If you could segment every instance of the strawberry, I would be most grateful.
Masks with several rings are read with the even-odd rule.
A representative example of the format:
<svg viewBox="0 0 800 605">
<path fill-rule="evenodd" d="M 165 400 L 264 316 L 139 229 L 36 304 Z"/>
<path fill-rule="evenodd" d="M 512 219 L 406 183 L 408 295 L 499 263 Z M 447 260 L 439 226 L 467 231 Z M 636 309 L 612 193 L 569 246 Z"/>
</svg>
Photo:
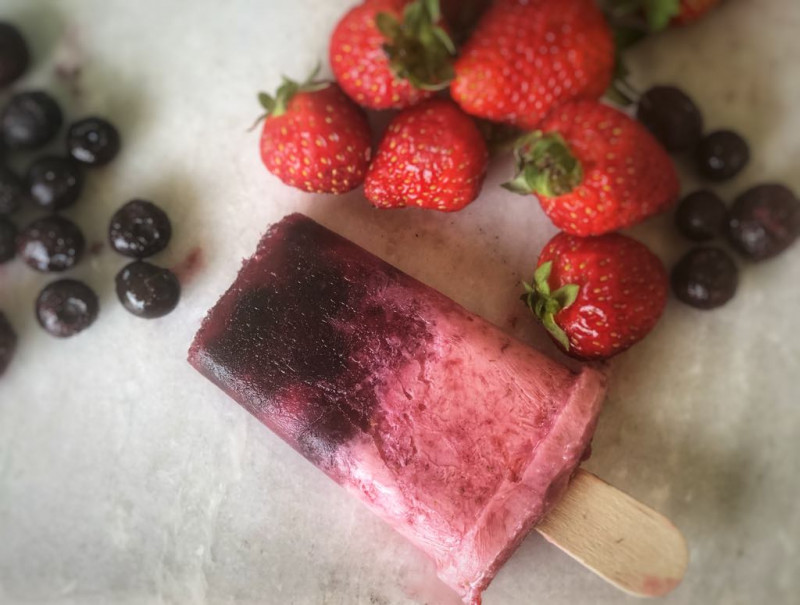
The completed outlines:
<svg viewBox="0 0 800 605">
<path fill-rule="evenodd" d="M 287 184 L 304 191 L 322 193 L 344 193 L 357 187 L 363 182 L 371 157 L 371 132 L 365 113 L 344 94 L 336 83 L 314 82 L 314 75 L 301 85 L 286 78 L 274 98 L 264 93 L 259 94 L 259 100 L 266 111 L 260 145 L 262 161 L 268 170 Z"/>
<path fill-rule="evenodd" d="M 675 167 L 664 149 L 644 126 L 618 110 L 594 101 L 571 102 L 554 111 L 541 125 L 541 129 L 523 138 L 516 148 L 517 176 L 504 187 L 521 194 L 536 193 L 546 213 L 557 227 L 569 233 L 582 236 L 597 235 L 634 225 L 668 208 L 677 200 L 680 186 Z"/>
<path fill-rule="evenodd" d="M 453 44 L 445 30 L 440 25 L 439 0 L 367 0 L 349 11 L 336 26 L 330 43 L 329 56 L 334 75 L 344 91 L 360 105 L 373 109 L 406 108 L 432 96 L 436 90 L 446 88 L 452 78 L 452 55 L 456 52 Z"/>
<path fill-rule="evenodd" d="M 390 124 L 367 174 L 365 185 L 365 195 L 373 205 L 383 208 L 396 208 L 408 205 L 444 211 L 458 211 L 477 198 L 487 169 L 488 155 L 485 143 L 477 127 L 454 103 L 445 99 L 432 99 L 418 106 L 405 110 L 395 117 Z"/>
<path fill-rule="evenodd" d="M 614 44 L 611 31 L 593 0 L 496 0 L 481 19 L 455 65 L 455 78 L 451 85 L 451 95 L 467 113 L 494 121 L 508 123 L 531 130 L 556 106 L 575 98 L 599 98 L 610 85 L 615 59 Z"/>
<path fill-rule="evenodd" d="M 539 258 L 533 284 L 525 284 L 523 300 L 541 321 L 555 342 L 570 356 L 585 360 L 604 359 L 624 351 L 642 339 L 653 329 L 665 309 L 668 291 L 668 276 L 663 264 L 645 245 L 621 234 L 609 234 L 597 237 L 582 238 L 560 232 L 546 245 Z"/>
</svg>

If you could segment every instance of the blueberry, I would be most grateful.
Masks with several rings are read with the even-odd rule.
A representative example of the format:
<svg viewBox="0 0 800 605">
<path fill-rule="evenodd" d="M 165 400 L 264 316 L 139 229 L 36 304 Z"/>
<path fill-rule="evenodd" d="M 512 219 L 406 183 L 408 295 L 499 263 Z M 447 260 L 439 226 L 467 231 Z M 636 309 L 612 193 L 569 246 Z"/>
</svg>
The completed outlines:
<svg viewBox="0 0 800 605">
<path fill-rule="evenodd" d="M 4 313 L 0 310 L 0 377 L 4 374 L 13 357 L 16 348 L 17 340 L 16 334 L 10 324 Z"/>
<path fill-rule="evenodd" d="M 47 156 L 34 162 L 28 170 L 28 182 L 30 194 L 33 201 L 46 210 L 57 211 L 70 207 L 78 200 L 83 187 L 83 178 L 79 164 L 69 158 Z"/>
<path fill-rule="evenodd" d="M 85 246 L 85 241 L 81 230 L 71 221 L 63 217 L 55 215 L 36 220 L 21 232 L 18 241 L 17 251 L 26 263 L 33 268 L 42 272 L 59 272 L 67 270 L 75 266 L 82 256 Z"/>
<path fill-rule="evenodd" d="M 26 70 L 30 61 L 30 56 L 27 44 L 21 33 L 16 27 L 9 23 L 5 22 L 0 22 L 0 88 L 4 88 L 19 78 Z"/>
<path fill-rule="evenodd" d="M 696 155 L 698 169 L 701 175 L 710 180 L 719 182 L 730 179 L 740 173 L 748 163 L 750 158 L 749 145 L 738 133 L 727 130 L 721 130 L 706 135 L 700 142 L 697 148 Z"/>
<path fill-rule="evenodd" d="M 98 297 L 92 289 L 81 281 L 70 279 L 63 279 L 51 283 L 44 288 L 39 295 L 36 302 L 36 313 L 39 324 L 51 335 L 61 338 L 70 337 L 84 330 L 94 323 L 98 315 L 99 309 Z"/>
<path fill-rule="evenodd" d="M 788 248 L 800 236 L 800 202 L 791 190 L 781 184 L 762 184 L 746 191 L 735 200 L 730 212 L 727 227 L 727 236 L 732 246 L 749 260 L 760 261 L 774 257 Z"/>
<path fill-rule="evenodd" d="M 702 136 L 703 128 L 703 118 L 701 112 L 691 98 L 679 88 L 672 86 L 655 86 L 647 91 L 641 96 L 637 110 L 637 117 L 645 126 L 662 144 L 669 152 L 681 152 L 693 149 Z"/>
<path fill-rule="evenodd" d="M 0 216 L 0 264 L 7 262 L 13 259 L 16 253 L 16 248 L 17 228 L 10 220 L 4 217 Z"/>
<path fill-rule="evenodd" d="M 139 317 L 148 319 L 161 317 L 168 314 L 177 306 L 180 296 L 180 285 L 176 277 L 170 270 L 158 267 L 143 261 L 135 261 L 123 268 L 116 276 L 116 290 L 119 300 L 129 312 Z"/>
<path fill-rule="evenodd" d="M 70 155 L 76 160 L 84 164 L 95 166 L 101 166 L 109 163 L 115 158 L 120 148 L 120 137 L 116 128 L 103 118 L 91 117 L 77 122 L 70 126 L 67 135 L 67 148 Z"/>
<path fill-rule="evenodd" d="M 727 215 L 727 207 L 720 197 L 710 190 L 699 190 L 688 195 L 679 204 L 676 215 L 676 225 L 680 233 L 690 240 L 700 242 L 710 240 L 722 233 Z"/>
<path fill-rule="evenodd" d="M 674 267 L 671 278 L 672 289 L 679 300 L 693 307 L 705 310 L 717 308 L 725 304 L 735 295 L 738 285 L 738 270 L 731 256 L 719 248 L 711 247 L 701 247 L 688 252 Z"/>
<path fill-rule="evenodd" d="M 113 249 L 123 255 L 135 258 L 143 258 L 151 256 L 164 249 L 168 244 L 172 233 L 171 224 L 168 217 L 164 211 L 151 202 L 142 200 L 132 200 L 121 207 L 112 217 L 109 228 L 109 241 Z"/>
<path fill-rule="evenodd" d="M 11 97 L 0 117 L 0 132 L 6 147 L 11 150 L 27 150 L 39 148 L 51 140 L 58 133 L 63 121 L 62 112 L 57 102 L 48 93 L 40 91 L 19 93 Z"/>
<path fill-rule="evenodd" d="M 0 166 L 0 215 L 5 215 L 14 213 L 21 207 L 25 198 L 25 186 L 21 178 L 13 171 L 5 166 Z"/>
</svg>

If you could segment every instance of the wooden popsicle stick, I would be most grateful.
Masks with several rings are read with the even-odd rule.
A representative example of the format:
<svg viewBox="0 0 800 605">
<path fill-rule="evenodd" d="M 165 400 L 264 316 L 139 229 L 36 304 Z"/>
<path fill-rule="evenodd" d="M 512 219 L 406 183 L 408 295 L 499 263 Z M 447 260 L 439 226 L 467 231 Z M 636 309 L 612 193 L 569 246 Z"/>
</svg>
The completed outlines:
<svg viewBox="0 0 800 605">
<path fill-rule="evenodd" d="M 588 472 L 579 469 L 561 501 L 536 528 L 545 538 L 585 566 L 616 587 L 634 596 L 656 597 L 665 595 L 679 584 L 687 568 L 689 555 L 685 539 L 681 533 L 668 519 Z"/>
</svg>

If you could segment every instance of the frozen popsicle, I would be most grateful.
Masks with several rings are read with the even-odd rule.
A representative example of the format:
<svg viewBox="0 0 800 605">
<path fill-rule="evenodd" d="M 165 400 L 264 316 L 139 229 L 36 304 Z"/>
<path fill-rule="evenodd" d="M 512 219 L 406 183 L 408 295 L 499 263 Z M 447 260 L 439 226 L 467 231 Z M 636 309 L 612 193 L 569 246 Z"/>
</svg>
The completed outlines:
<svg viewBox="0 0 800 605">
<path fill-rule="evenodd" d="M 295 213 L 272 227 L 263 237 L 254 256 L 245 262 L 235 282 L 208 314 L 191 347 L 188 359 L 195 367 L 284 440 L 434 559 L 439 576 L 470 604 L 479 603 L 481 593 L 522 540 L 562 496 L 589 445 L 605 393 L 605 376 L 589 368 L 576 373 L 522 344 L 444 296 L 304 216 Z"/>
</svg>

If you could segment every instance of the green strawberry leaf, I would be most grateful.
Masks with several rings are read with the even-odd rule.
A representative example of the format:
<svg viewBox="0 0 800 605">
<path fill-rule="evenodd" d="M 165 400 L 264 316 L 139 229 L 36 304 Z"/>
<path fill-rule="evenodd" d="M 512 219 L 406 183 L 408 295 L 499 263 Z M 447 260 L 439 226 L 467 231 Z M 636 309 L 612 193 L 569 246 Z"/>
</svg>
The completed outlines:
<svg viewBox="0 0 800 605">
<path fill-rule="evenodd" d="M 400 22 L 393 16 L 387 13 L 379 13 L 376 17 L 376 25 L 381 34 L 388 39 L 393 39 L 399 37 L 402 32 L 402 28 Z"/>
<path fill-rule="evenodd" d="M 623 107 L 630 106 L 638 100 L 639 94 L 628 81 L 628 77 L 631 73 L 624 61 L 623 56 L 624 47 L 618 40 L 616 51 L 614 72 L 612 82 L 605 94 L 612 102 Z"/>
<path fill-rule="evenodd" d="M 550 296 L 550 288 L 548 280 L 551 274 L 553 265 L 552 261 L 548 261 L 539 266 L 534 273 L 534 283 L 536 287 L 536 292 L 545 296 Z"/>
<path fill-rule="evenodd" d="M 519 173 L 511 180 L 500 185 L 505 189 L 519 195 L 531 195 L 532 190 L 524 173 Z"/>
<path fill-rule="evenodd" d="M 542 323 L 547 330 L 566 352 L 570 350 L 570 344 L 569 339 L 566 333 L 555 321 L 554 315 L 551 313 L 546 313 L 542 318 Z"/>
<path fill-rule="evenodd" d="M 568 284 L 558 289 L 552 294 L 552 298 L 559 303 L 559 309 L 565 309 L 571 306 L 577 299 L 580 290 L 580 286 L 573 284 Z"/>
<path fill-rule="evenodd" d="M 258 95 L 258 100 L 261 106 L 269 113 L 273 111 L 275 107 L 275 99 L 270 95 L 261 91 Z"/>
<path fill-rule="evenodd" d="M 622 107 L 628 107 L 635 103 L 636 99 L 625 87 L 620 81 L 614 81 L 608 89 L 606 90 L 605 95 L 610 101 Z"/>
<path fill-rule="evenodd" d="M 296 82 L 285 76 L 282 76 L 282 82 L 275 96 L 262 92 L 258 93 L 258 102 L 265 111 L 265 113 L 258 117 L 248 131 L 252 131 L 264 120 L 271 117 L 277 117 L 284 114 L 287 110 L 289 103 L 294 96 L 301 92 L 315 92 L 331 86 L 329 81 L 318 81 L 317 78 L 321 70 L 321 63 L 318 62 L 307 79 L 301 83 Z"/>
<path fill-rule="evenodd" d="M 441 13 L 440 4 L 439 0 L 423 0 L 422 4 L 424 5 L 426 11 L 434 23 L 438 22 L 441 18 Z"/>
<path fill-rule="evenodd" d="M 680 14 L 680 0 L 643 0 L 643 7 L 648 25 L 653 32 L 665 30 L 672 20 Z"/>
<path fill-rule="evenodd" d="M 273 112 L 275 108 L 275 99 L 270 95 L 260 91 L 257 96 L 259 104 L 266 111 L 259 116 L 258 116 L 251 126 L 247 130 L 247 132 L 252 132 L 258 125 L 269 117 Z"/>
<path fill-rule="evenodd" d="M 542 264 L 535 270 L 533 283 L 522 282 L 525 293 L 521 298 L 526 305 L 542 323 L 555 340 L 568 352 L 570 347 L 569 339 L 565 331 L 555 322 L 555 317 L 559 312 L 575 303 L 581 288 L 575 284 L 568 284 L 561 287 L 551 293 L 549 282 L 553 267 L 553 262 L 549 261 Z"/>
<path fill-rule="evenodd" d="M 448 33 L 438 24 L 441 19 L 439 0 L 415 0 L 404 7 L 402 23 L 388 13 L 379 13 L 376 17 L 376 26 L 386 39 L 383 50 L 389 61 L 390 69 L 397 78 L 407 80 L 418 89 L 436 91 L 446 89 L 454 77 L 453 60 L 456 51 L 454 43 Z"/>
<path fill-rule="evenodd" d="M 448 52 L 450 54 L 454 56 L 457 52 L 455 44 L 448 33 L 444 29 L 437 26 L 432 29 L 433 34 L 437 40 Z"/>
<path fill-rule="evenodd" d="M 514 153 L 516 160 L 516 173 L 514 178 L 503 186 L 510 191 L 521 194 L 538 194 L 547 197 L 556 197 L 569 193 L 583 181 L 583 169 L 579 160 L 575 157 L 562 136 L 557 133 L 544 133 L 537 131 L 519 138 Z"/>
</svg>

